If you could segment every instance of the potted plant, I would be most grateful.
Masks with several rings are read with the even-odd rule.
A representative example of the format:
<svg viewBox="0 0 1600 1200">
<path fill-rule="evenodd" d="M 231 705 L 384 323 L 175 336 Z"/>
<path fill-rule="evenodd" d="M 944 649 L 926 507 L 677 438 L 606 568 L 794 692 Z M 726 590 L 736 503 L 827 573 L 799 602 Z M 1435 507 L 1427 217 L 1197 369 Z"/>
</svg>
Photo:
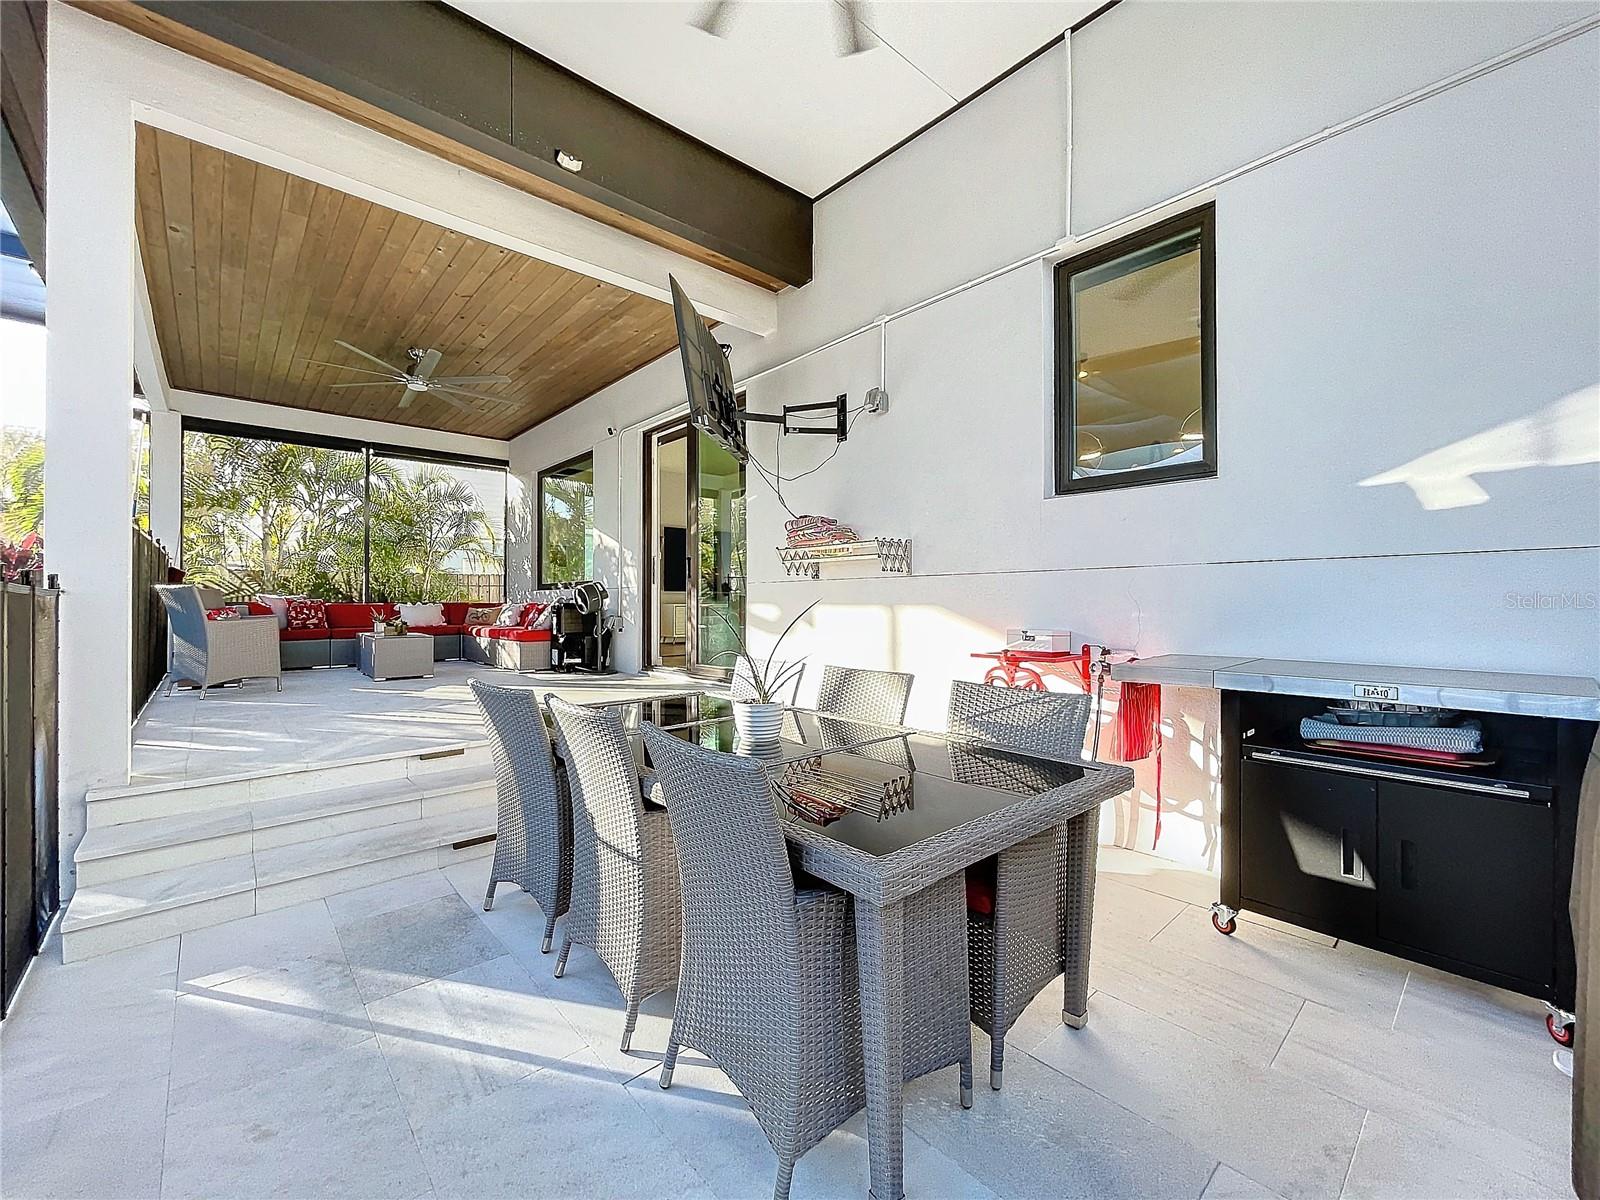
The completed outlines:
<svg viewBox="0 0 1600 1200">
<path fill-rule="evenodd" d="M 788 664 L 775 663 L 776 655 L 784 640 L 797 624 L 816 605 L 815 600 L 794 617 L 775 642 L 764 662 L 759 662 L 750 652 L 740 630 L 718 609 L 712 609 L 730 631 L 736 646 L 713 657 L 719 658 L 731 655 L 745 665 L 746 681 L 754 694 L 753 698 L 733 700 L 735 726 L 740 742 L 747 745 L 771 744 L 778 740 L 783 718 L 783 704 L 775 697 L 804 670 L 805 660 Z"/>
</svg>

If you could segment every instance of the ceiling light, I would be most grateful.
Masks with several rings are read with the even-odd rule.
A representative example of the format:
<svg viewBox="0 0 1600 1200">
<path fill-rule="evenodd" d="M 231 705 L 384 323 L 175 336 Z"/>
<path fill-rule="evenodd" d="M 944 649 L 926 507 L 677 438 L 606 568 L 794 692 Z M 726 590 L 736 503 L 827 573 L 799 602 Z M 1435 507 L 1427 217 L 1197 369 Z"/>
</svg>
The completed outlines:
<svg viewBox="0 0 1600 1200">
<path fill-rule="evenodd" d="M 582 172 L 584 164 L 583 160 L 558 147 L 554 155 L 556 163 L 565 170 L 574 173 Z"/>
</svg>

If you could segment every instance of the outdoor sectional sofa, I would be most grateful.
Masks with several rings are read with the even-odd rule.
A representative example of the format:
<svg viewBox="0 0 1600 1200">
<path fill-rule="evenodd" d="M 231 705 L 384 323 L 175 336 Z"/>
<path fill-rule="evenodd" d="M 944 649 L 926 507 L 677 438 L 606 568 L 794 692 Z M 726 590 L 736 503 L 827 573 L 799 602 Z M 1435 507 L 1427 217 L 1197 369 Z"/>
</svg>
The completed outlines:
<svg viewBox="0 0 1600 1200">
<path fill-rule="evenodd" d="M 515 671 L 547 670 L 551 663 L 551 630 L 464 624 L 466 614 L 473 605 L 462 603 L 444 603 L 445 624 L 433 626 L 412 625 L 409 632 L 432 635 L 434 661 L 462 659 Z M 397 606 L 385 603 L 327 603 L 328 629 L 278 629 L 280 658 L 282 669 L 357 665 L 360 633 L 372 631 L 375 609 L 387 620 L 398 616 Z M 522 608 L 525 623 L 533 606 L 553 602 L 556 593 L 536 593 L 533 601 Z M 273 615 L 269 606 L 253 601 L 238 607 L 255 616 Z"/>
</svg>

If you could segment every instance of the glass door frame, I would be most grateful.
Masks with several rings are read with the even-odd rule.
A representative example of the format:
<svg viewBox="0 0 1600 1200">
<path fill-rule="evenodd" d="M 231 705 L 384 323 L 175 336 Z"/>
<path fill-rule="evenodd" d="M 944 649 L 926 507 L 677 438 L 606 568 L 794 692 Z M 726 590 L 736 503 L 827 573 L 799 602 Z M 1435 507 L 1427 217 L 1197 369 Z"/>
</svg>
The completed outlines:
<svg viewBox="0 0 1600 1200">
<path fill-rule="evenodd" d="M 657 584 L 661 576 L 660 548 L 656 526 L 656 449 L 659 443 L 681 430 L 687 434 L 687 479 L 685 556 L 687 614 L 684 671 L 693 677 L 728 682 L 733 675 L 733 664 L 723 667 L 699 663 L 700 623 L 699 520 L 699 430 L 683 415 L 643 431 L 643 512 L 642 543 L 649 566 L 641 574 L 641 657 L 650 669 L 661 665 L 655 661 L 659 657 L 657 599 Z"/>
</svg>

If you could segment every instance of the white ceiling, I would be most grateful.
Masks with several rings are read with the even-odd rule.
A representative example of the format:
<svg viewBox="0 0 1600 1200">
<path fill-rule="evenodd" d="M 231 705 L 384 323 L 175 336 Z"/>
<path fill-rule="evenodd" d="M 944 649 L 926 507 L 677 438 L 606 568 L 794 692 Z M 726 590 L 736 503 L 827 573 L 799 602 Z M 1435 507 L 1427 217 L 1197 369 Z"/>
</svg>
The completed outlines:
<svg viewBox="0 0 1600 1200">
<path fill-rule="evenodd" d="M 719 38 L 691 25 L 709 10 L 702 0 L 453 0 L 454 7 L 731 156 L 813 197 L 948 110 L 1097 8 L 1101 0 L 866 0 L 857 6 L 868 50 L 841 57 L 842 9 L 832 0 L 737 0 L 725 13 Z"/>
</svg>

